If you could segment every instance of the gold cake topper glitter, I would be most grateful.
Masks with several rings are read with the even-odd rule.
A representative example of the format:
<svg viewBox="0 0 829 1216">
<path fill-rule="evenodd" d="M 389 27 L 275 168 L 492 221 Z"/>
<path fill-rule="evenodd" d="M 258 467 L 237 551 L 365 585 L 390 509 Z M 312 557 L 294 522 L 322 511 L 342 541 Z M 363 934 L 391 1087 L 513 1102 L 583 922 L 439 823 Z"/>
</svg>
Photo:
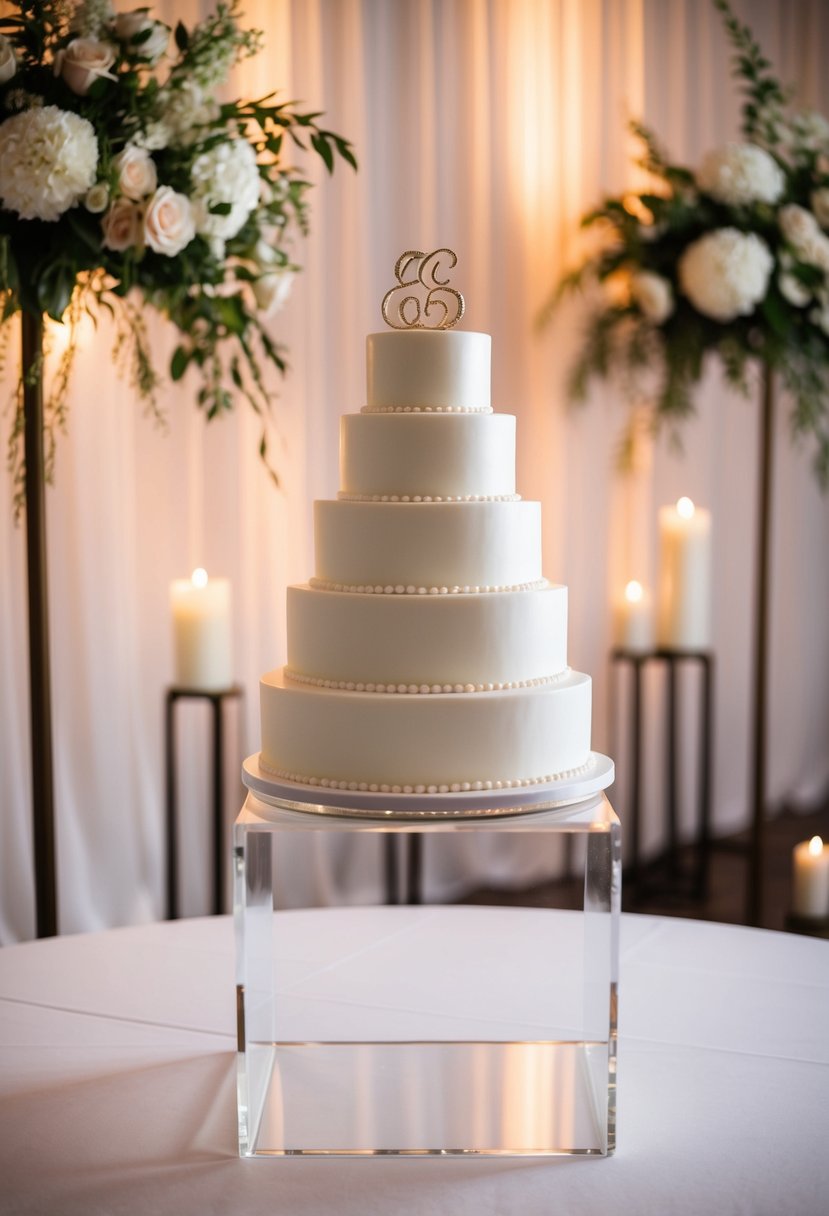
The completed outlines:
<svg viewBox="0 0 829 1216">
<path fill-rule="evenodd" d="M 465 304 L 462 294 L 449 286 L 448 272 L 457 264 L 457 255 L 447 247 L 428 253 L 412 250 L 406 251 L 399 257 L 395 266 L 396 285 L 387 292 L 382 301 L 382 315 L 388 326 L 397 329 L 448 329 L 457 324 L 463 316 Z M 440 279 L 441 259 L 447 258 L 447 277 Z"/>
</svg>

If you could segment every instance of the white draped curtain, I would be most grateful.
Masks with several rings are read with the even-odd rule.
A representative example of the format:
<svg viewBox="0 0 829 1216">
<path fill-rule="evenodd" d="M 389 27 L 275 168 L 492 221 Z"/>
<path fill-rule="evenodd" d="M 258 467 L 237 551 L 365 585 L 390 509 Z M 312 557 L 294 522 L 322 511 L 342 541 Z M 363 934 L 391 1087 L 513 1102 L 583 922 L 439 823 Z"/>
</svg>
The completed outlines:
<svg viewBox="0 0 829 1216">
<path fill-rule="evenodd" d="M 594 677 L 594 747 L 611 751 L 617 734 L 609 714 L 610 602 L 627 577 L 654 578 L 656 507 L 685 493 L 711 509 L 714 520 L 714 644 L 717 660 L 714 803 L 717 831 L 747 823 L 758 405 L 729 395 L 713 367 L 700 388 L 681 454 L 660 444 L 642 453 L 636 477 L 620 479 L 613 461 L 625 410 L 614 385 L 599 386 L 581 412 L 568 409 L 563 381 L 579 335 L 580 306 L 567 305 L 542 334 L 534 323 L 557 278 L 580 257 L 579 215 L 603 194 L 638 184 L 625 118 L 641 115 L 676 159 L 694 164 L 706 149 L 738 135 L 739 99 L 730 76 L 729 50 L 716 12 L 699 0 L 249 0 L 246 19 L 266 32 L 266 51 L 238 72 L 232 92 L 261 95 L 274 88 L 326 113 L 326 124 L 354 140 L 360 173 L 338 168 L 332 180 L 305 159 L 315 184 L 311 238 L 295 247 L 305 269 L 272 333 L 289 347 L 290 374 L 277 383 L 270 451 L 282 482 L 276 490 L 258 460 L 259 422 L 244 405 L 207 427 L 196 408 L 193 381 L 163 389 L 163 427 L 145 414 L 112 364 L 107 324 L 84 333 L 48 506 L 60 928 L 74 933 L 163 915 L 163 696 L 173 674 L 168 584 L 198 564 L 233 581 L 235 670 L 246 691 L 242 725 L 244 754 L 258 750 L 258 676 L 285 660 L 285 587 L 312 571 L 311 501 L 336 494 L 338 416 L 363 405 L 365 333 L 381 328 L 380 302 L 403 249 L 449 246 L 459 254 L 455 280 L 468 302 L 464 326 L 493 334 L 493 404 L 518 416 L 518 490 L 543 505 L 545 574 L 570 586 L 570 662 Z M 810 802 L 829 781 L 829 503 L 814 486 L 807 451 L 793 447 L 783 410 L 776 423 L 769 763 L 771 802 Z M 30 937 L 34 930 L 30 793 L 24 532 L 12 522 L 10 478 L 0 469 L 0 942 Z M 821 0 L 735 0 L 801 103 L 829 112 L 829 10 Z M 182 722 L 179 762 L 183 778 L 183 912 L 206 912 L 209 857 L 205 723 L 193 712 Z M 508 859 L 477 854 L 443 885 L 541 878 L 538 860 L 518 853 Z M 314 848 L 292 866 L 296 899 L 324 899 L 349 875 Z M 208 6 L 193 1 L 160 5 L 159 16 L 193 22 Z M 166 362 L 175 339 L 168 328 L 149 318 L 158 365 Z M 659 800 L 654 777 L 649 808 L 648 845 L 661 843 Z M 234 772 L 227 811 L 243 796 Z M 7 368 L 1 390 L 7 401 L 14 377 Z M 624 816 L 624 783 L 614 799 Z"/>
</svg>

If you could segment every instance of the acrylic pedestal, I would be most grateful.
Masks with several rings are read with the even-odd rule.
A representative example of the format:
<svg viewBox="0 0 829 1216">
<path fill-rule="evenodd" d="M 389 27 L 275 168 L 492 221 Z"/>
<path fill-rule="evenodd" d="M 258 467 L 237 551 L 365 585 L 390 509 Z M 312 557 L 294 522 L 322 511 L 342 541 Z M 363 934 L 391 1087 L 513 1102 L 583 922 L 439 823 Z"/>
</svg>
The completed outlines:
<svg viewBox="0 0 829 1216">
<path fill-rule="evenodd" d="M 478 795 L 468 815 L 360 808 L 358 798 L 325 790 L 329 802 L 350 802 L 350 806 L 325 805 L 267 780 L 253 758 L 245 764 L 244 780 L 250 792 L 234 828 L 237 971 L 239 1147 L 242 1156 L 329 1155 L 608 1155 L 615 1149 L 617 995 L 621 860 L 620 822 L 601 791 L 568 801 L 548 797 L 574 788 L 546 788 L 520 800 Z M 296 856 L 297 834 L 340 834 L 350 862 L 365 848 L 381 872 L 386 833 L 418 833 L 428 866 L 448 863 L 453 849 L 484 848 L 507 853 L 517 834 L 533 834 L 533 847 L 552 854 L 570 840 L 567 856 L 583 878 L 583 906 L 576 910 L 425 903 L 416 907 L 365 906 L 278 912 L 280 855 Z M 423 806 L 445 800 L 426 797 Z"/>
</svg>

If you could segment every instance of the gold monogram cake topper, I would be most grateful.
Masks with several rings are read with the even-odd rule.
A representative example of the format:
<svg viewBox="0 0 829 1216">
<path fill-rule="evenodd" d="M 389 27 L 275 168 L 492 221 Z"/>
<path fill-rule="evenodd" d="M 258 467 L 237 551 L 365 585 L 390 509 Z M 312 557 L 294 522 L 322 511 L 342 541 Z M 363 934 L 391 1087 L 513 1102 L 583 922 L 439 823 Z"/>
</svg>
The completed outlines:
<svg viewBox="0 0 829 1216">
<path fill-rule="evenodd" d="M 447 247 L 428 253 L 412 250 L 406 251 L 399 257 L 395 266 L 396 285 L 387 292 L 382 301 L 382 315 L 388 326 L 397 329 L 448 329 L 457 324 L 463 316 L 465 304 L 462 294 L 449 286 L 448 272 L 457 264 L 457 255 Z M 447 260 L 447 277 L 440 278 L 442 258 Z"/>
</svg>

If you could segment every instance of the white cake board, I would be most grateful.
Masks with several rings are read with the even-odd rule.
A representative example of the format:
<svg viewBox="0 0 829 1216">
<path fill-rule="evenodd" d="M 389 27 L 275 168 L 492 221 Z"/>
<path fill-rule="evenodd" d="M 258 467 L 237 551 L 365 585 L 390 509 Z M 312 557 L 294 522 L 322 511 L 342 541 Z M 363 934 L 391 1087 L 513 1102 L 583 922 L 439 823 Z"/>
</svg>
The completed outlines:
<svg viewBox="0 0 829 1216">
<path fill-rule="evenodd" d="M 411 819 L 430 818 L 491 817 L 554 809 L 583 801 L 609 787 L 616 777 L 613 761 L 599 753 L 591 752 L 589 762 L 577 775 L 563 778 L 545 784 L 498 790 L 471 791 L 445 794 L 394 794 L 324 788 L 278 778 L 261 767 L 258 754 L 248 757 L 242 765 L 242 781 L 249 790 L 267 802 L 291 803 L 287 809 L 316 814 L 386 819 L 392 816 Z"/>
</svg>

